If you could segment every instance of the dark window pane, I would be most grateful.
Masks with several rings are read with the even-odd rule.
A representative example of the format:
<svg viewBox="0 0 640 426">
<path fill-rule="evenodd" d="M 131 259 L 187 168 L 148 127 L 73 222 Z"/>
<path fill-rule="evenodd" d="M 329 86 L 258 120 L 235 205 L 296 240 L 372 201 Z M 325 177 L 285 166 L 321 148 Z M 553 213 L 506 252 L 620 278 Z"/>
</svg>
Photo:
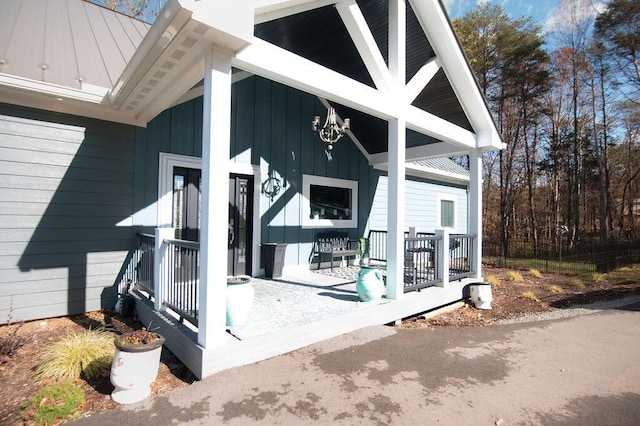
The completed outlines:
<svg viewBox="0 0 640 426">
<path fill-rule="evenodd" d="M 310 219 L 327 219 L 348 220 L 352 220 L 352 189 L 348 188 L 334 187 L 315 185 L 310 185 Z"/>
</svg>

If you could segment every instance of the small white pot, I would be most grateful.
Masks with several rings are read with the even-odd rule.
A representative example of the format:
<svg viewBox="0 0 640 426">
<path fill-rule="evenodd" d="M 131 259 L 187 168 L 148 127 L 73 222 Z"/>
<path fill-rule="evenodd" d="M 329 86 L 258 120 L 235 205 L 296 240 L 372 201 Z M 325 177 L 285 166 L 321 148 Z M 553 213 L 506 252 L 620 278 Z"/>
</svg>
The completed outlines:
<svg viewBox="0 0 640 426">
<path fill-rule="evenodd" d="M 111 395 L 112 399 L 117 402 L 123 404 L 131 404 L 145 399 L 151 392 L 150 386 L 157 377 L 162 346 L 164 342 L 164 338 L 152 343 L 144 345 L 123 345 L 118 342 L 119 338 L 115 339 L 116 349 L 111 369 L 110 379 L 112 384 L 115 388 Z"/>
</svg>

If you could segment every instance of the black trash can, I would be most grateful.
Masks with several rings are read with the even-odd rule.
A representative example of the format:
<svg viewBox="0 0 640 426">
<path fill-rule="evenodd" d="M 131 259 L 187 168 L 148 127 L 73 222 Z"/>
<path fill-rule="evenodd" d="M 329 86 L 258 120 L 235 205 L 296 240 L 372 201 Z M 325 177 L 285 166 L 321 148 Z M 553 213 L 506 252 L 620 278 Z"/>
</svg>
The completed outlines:
<svg viewBox="0 0 640 426">
<path fill-rule="evenodd" d="M 281 278 L 284 264 L 285 254 L 287 244 L 281 243 L 264 243 L 262 246 L 263 258 L 265 270 L 265 276 L 268 278 Z"/>
</svg>

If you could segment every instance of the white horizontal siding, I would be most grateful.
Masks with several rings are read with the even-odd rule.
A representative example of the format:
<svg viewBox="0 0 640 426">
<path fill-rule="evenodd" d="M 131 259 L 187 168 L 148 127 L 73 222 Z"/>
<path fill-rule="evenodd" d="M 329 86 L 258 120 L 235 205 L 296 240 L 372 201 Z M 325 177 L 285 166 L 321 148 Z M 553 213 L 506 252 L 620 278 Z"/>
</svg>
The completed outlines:
<svg viewBox="0 0 640 426">
<path fill-rule="evenodd" d="M 20 109 L 20 115 L 26 118 L 0 114 L 0 322 L 5 322 L 10 315 L 12 320 L 26 320 L 71 314 L 100 309 L 112 305 L 116 292 L 114 284 L 133 240 L 133 229 L 116 225 L 132 214 L 135 140 L 135 131 L 126 126 Z M 5 105 L 3 111 L 10 111 Z"/>
<path fill-rule="evenodd" d="M 466 189 L 457 187 L 413 180 L 407 180 L 405 192 L 405 228 L 416 227 L 421 232 L 433 232 L 440 227 L 437 222 L 439 205 L 439 196 L 454 197 L 455 201 L 456 227 L 454 233 L 467 233 L 467 223 L 468 207 Z M 379 179 L 375 194 L 369 219 L 367 229 L 372 230 L 387 230 L 388 177 L 384 176 Z"/>
</svg>

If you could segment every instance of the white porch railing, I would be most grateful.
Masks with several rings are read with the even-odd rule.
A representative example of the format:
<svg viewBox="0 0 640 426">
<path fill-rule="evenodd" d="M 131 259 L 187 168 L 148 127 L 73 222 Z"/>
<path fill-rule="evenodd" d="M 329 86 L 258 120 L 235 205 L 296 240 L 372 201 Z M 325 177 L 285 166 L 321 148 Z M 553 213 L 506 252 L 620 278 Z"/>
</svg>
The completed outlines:
<svg viewBox="0 0 640 426">
<path fill-rule="evenodd" d="M 445 230 L 439 230 L 434 234 L 413 231 L 405 232 L 404 285 L 404 291 L 411 291 L 435 285 L 440 286 L 446 286 L 448 282 L 474 276 L 476 271 L 472 271 L 474 253 L 473 249 L 475 236 L 470 234 L 450 234 Z M 386 262 L 387 258 L 386 251 L 387 231 L 373 230 L 369 231 L 370 260 Z"/>
</svg>

